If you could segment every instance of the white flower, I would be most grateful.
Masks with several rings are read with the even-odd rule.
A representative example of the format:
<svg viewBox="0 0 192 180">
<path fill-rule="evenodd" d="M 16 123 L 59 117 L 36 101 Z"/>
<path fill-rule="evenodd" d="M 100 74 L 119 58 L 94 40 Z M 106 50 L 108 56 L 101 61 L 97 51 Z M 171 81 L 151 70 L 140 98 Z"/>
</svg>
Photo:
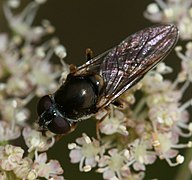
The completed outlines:
<svg viewBox="0 0 192 180">
<path fill-rule="evenodd" d="M 144 15 L 145 17 L 153 22 L 164 23 L 172 23 L 177 24 L 178 27 L 180 31 L 180 38 L 183 39 L 192 39 L 192 23 L 191 18 L 192 20 L 192 15 L 191 4 L 192 6 L 191 0 L 186 0 L 182 1 L 178 0 L 165 0 L 167 1 L 160 0 L 156 0 L 155 3 L 152 3 L 148 5 L 146 10 L 144 13 Z"/>
<path fill-rule="evenodd" d="M 127 163 L 127 166 L 133 166 L 134 170 L 139 171 L 145 171 L 146 169 L 145 165 L 152 164 L 155 162 L 156 158 L 156 153 L 152 151 L 152 145 L 150 141 L 148 139 L 144 140 L 140 139 L 137 139 L 128 145 L 130 154 L 130 156 Z M 143 138 L 145 137 L 140 137 Z"/>
<path fill-rule="evenodd" d="M 29 174 L 30 172 L 31 174 L 31 168 L 33 163 L 32 159 L 26 157 L 26 158 L 21 159 L 21 160 L 18 165 L 18 167 L 17 165 L 14 169 L 14 173 L 15 173 L 17 177 L 24 179 L 28 179 L 27 178 Z M 37 179 L 37 174 L 36 177 Z"/>
<path fill-rule="evenodd" d="M 24 150 L 22 148 L 10 145 L 6 145 L 4 146 L 0 146 L 0 165 L 1 169 L 8 171 L 14 170 L 19 164 L 22 159 L 24 152 Z"/>
<path fill-rule="evenodd" d="M 153 93 L 158 92 L 162 90 L 166 89 L 170 87 L 170 84 L 171 82 L 164 80 L 162 75 L 156 71 L 152 71 L 150 72 L 143 78 L 142 83 L 143 83 L 142 90 L 143 90 L 148 93 Z"/>
<path fill-rule="evenodd" d="M 20 127 L 16 125 L 13 126 L 12 124 L 7 122 L 8 121 L 0 121 L 0 142 L 8 141 L 11 140 L 16 139 L 20 136 L 21 132 L 20 131 Z"/>
<path fill-rule="evenodd" d="M 47 154 L 45 153 L 41 153 L 41 154 L 37 156 L 32 167 L 34 168 L 37 173 L 39 177 L 43 177 L 47 179 L 51 178 L 55 179 L 59 179 L 64 180 L 64 178 L 59 176 L 57 176 L 63 174 L 63 170 L 60 165 L 58 161 L 56 160 L 51 160 L 46 163 L 47 159 Z"/>
<path fill-rule="evenodd" d="M 153 145 L 157 154 L 160 158 L 161 159 L 165 159 L 168 163 L 171 166 L 175 166 L 182 163 L 183 162 L 180 157 L 181 157 L 180 153 L 178 156 L 178 150 L 175 149 L 178 149 L 188 147 L 189 147 L 189 143 L 185 144 L 176 144 L 178 143 L 178 139 L 174 137 L 174 134 L 170 133 L 160 133 L 156 132 L 152 134 L 153 138 Z M 176 157 L 176 162 L 172 162 L 171 159 L 172 158 L 173 158 Z"/>
<path fill-rule="evenodd" d="M 34 151 L 34 150 L 42 152 L 42 151 L 46 151 L 47 150 L 51 147 L 52 147 L 55 141 L 53 137 L 49 137 L 51 138 L 42 135 L 42 133 L 35 130 L 33 130 L 29 127 L 25 127 L 23 131 L 23 135 L 25 142 L 29 149 L 28 148 L 28 152 Z"/>
<path fill-rule="evenodd" d="M 182 66 L 182 72 L 181 70 L 182 76 L 184 76 L 183 80 L 186 80 L 192 82 L 192 42 L 188 42 L 186 45 L 186 50 L 184 55 L 181 51 L 182 49 L 181 47 L 180 49 L 178 48 L 177 47 L 176 52 L 178 56 L 182 61 L 181 60 Z"/>
<path fill-rule="evenodd" d="M 177 104 L 175 103 L 171 103 L 173 104 L 164 104 L 156 106 L 151 107 L 149 111 L 149 117 L 151 121 L 154 121 L 160 124 L 162 124 L 166 127 L 171 127 L 180 120 L 181 120 L 182 114 L 182 113 L 179 108 Z"/>
<path fill-rule="evenodd" d="M 45 2 L 45 0 L 35 0 L 37 1 L 33 1 L 30 3 L 28 5 L 20 14 L 14 15 L 13 14 L 12 9 L 11 11 L 10 7 L 5 4 L 4 7 L 4 12 L 11 29 L 17 33 L 22 37 L 29 41 L 34 41 L 34 42 L 41 38 L 43 36 L 49 33 L 47 30 L 47 28 L 43 28 L 40 30 L 37 25 L 37 27 L 33 27 L 32 24 L 33 21 L 35 17 L 37 11 L 40 4 Z"/>
<path fill-rule="evenodd" d="M 105 155 L 101 157 L 98 163 L 99 168 L 98 168 L 97 172 L 102 173 L 103 173 L 103 178 L 109 180 L 114 179 L 118 179 L 116 180 L 122 179 L 123 175 L 123 174 L 127 174 L 129 171 L 129 166 L 126 165 L 127 160 L 128 161 L 127 157 L 128 158 L 124 152 L 124 151 L 119 152 L 117 149 L 112 149 L 108 151 L 108 154 L 110 155 Z"/>
<path fill-rule="evenodd" d="M 126 128 L 126 122 L 127 118 L 125 117 L 124 113 L 123 113 L 117 109 L 112 112 L 112 113 L 99 123 L 99 128 L 102 134 L 103 133 L 107 135 L 113 134 L 115 133 L 119 133 L 126 136 L 128 135 L 128 132 Z"/>
<path fill-rule="evenodd" d="M 8 0 L 8 6 L 12 8 L 18 8 L 20 5 L 20 0 Z"/>
<path fill-rule="evenodd" d="M 83 134 L 83 137 L 76 139 L 77 144 L 74 145 L 70 153 L 71 162 L 74 163 L 80 162 L 79 167 L 80 171 L 86 171 L 88 166 L 89 166 L 89 169 L 96 166 L 98 157 L 101 152 L 102 152 L 102 148 L 97 140 L 93 138 L 91 142 L 91 139 L 85 134 Z M 70 144 L 69 147 L 71 147 Z"/>
</svg>

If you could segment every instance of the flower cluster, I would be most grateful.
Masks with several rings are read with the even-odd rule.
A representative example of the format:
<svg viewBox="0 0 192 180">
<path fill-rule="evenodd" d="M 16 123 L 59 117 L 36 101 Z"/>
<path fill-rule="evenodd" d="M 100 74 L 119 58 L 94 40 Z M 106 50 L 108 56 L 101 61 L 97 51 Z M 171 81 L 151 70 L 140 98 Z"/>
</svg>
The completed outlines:
<svg viewBox="0 0 192 180">
<path fill-rule="evenodd" d="M 145 17 L 153 22 L 160 23 L 175 23 L 179 29 L 180 31 L 180 38 L 184 40 L 191 40 L 192 38 L 192 4 L 191 0 L 164 0 L 166 1 L 160 0 L 155 0 L 155 2 L 148 5 L 146 10 L 144 13 L 144 15 Z"/>
<path fill-rule="evenodd" d="M 57 160 L 50 160 L 50 161 L 46 163 L 47 159 L 47 155 L 46 153 L 42 153 L 36 156 L 34 160 L 31 159 L 33 158 L 27 157 L 23 157 L 24 151 L 21 147 L 18 147 L 7 144 L 8 145 L 2 146 L 0 148 L 0 166 L 3 171 L 0 175 L 1 179 L 18 179 L 16 178 L 24 179 L 28 179 L 30 180 L 37 179 L 37 177 L 43 177 L 47 179 L 51 178 L 61 180 L 64 178 L 61 176 L 57 176 L 63 173 L 63 170 Z"/>
<path fill-rule="evenodd" d="M 41 4 L 45 3 L 45 0 L 32 0 L 24 9 L 21 13 L 14 13 L 16 8 L 20 7 L 20 0 L 6 0 L 3 5 L 3 10 L 11 31 L 9 34 L 1 32 L 0 35 L 0 118 L 1 116 L 0 125 L 0 179 L 37 179 L 39 176 L 47 179 L 64 179 L 62 175 L 63 171 L 58 161 L 56 160 L 47 160 L 47 154 L 43 151 L 47 151 L 56 142 L 52 134 L 48 137 L 42 135 L 35 126 L 35 124 L 29 125 L 31 121 L 36 123 L 36 120 L 30 120 L 30 110 L 27 105 L 31 102 L 32 99 L 54 91 L 58 85 L 58 80 L 63 71 L 63 77 L 65 77 L 68 72 L 68 66 L 62 61 L 63 66 L 51 63 L 50 60 L 54 55 L 58 56 L 61 61 L 66 55 L 65 48 L 61 45 L 55 36 L 44 42 L 42 41 L 45 36 L 53 34 L 55 29 L 48 20 L 43 20 L 40 26 L 33 26 L 33 21 L 37 11 Z M 15 140 L 16 145 L 17 139 L 22 136 L 28 149 L 27 149 L 26 153 L 22 147 L 10 145 L 10 141 Z"/>
<path fill-rule="evenodd" d="M 173 69 L 163 63 L 159 64 L 155 69 L 147 74 L 144 79 L 121 97 L 127 106 L 122 109 L 117 107 L 111 106 L 110 114 L 104 118 L 100 118 L 103 114 L 96 114 L 98 119 L 96 132 L 98 137 L 90 137 L 85 133 L 74 142 L 69 144 L 70 153 L 69 155 L 72 163 L 79 163 L 79 170 L 83 172 L 88 172 L 94 169 L 99 173 L 102 173 L 104 179 L 113 180 L 124 180 L 128 179 L 139 180 L 144 178 L 147 166 L 155 163 L 157 159 L 165 160 L 171 167 L 185 163 L 184 155 L 180 153 L 180 148 L 192 148 L 192 143 L 189 139 L 192 134 L 192 126 L 188 109 L 192 104 L 192 99 L 184 100 L 185 93 L 190 88 L 192 80 L 192 43 L 188 42 L 184 51 L 180 45 L 175 48 L 176 54 L 181 61 L 181 70 L 176 76 L 175 80 L 166 79 L 165 75 L 173 72 Z M 44 136 L 37 129 L 33 123 L 31 126 L 29 122 L 36 120 L 30 120 L 30 110 L 27 105 L 35 98 L 55 91 L 58 85 L 59 78 L 65 79 L 70 70 L 63 60 L 66 55 L 66 51 L 57 38 L 52 38 L 43 43 L 43 37 L 52 34 L 55 29 L 48 20 L 43 20 L 41 25 L 37 26 L 33 26 L 33 21 L 39 6 L 47 1 L 45 0 L 32 0 L 22 12 L 18 14 L 13 13 L 15 8 L 20 7 L 20 0 L 6 0 L 3 6 L 4 13 L 10 27 L 11 33 L 0 33 L 0 136 L 0 179 L 36 179 L 40 178 L 51 179 L 63 179 L 63 170 L 57 160 L 48 160 L 46 151 L 54 145 L 55 141 L 55 136 L 51 133 Z M 180 38 L 187 40 L 192 38 L 192 24 L 191 1 L 171 0 L 156 0 L 156 2 L 149 5 L 144 15 L 149 19 L 155 22 L 172 22 L 176 23 L 180 31 Z M 26 147 L 15 146 L 11 145 L 12 140 L 16 144 L 18 138 L 23 138 Z M 58 56 L 61 61 L 62 65 L 53 64 L 50 60 L 54 55 Z M 189 164 L 189 168 L 192 173 L 192 160 Z M 181 143 L 181 138 L 185 139 L 185 143 Z"/>
<path fill-rule="evenodd" d="M 91 169 L 96 167 L 96 171 L 103 174 L 103 179 L 113 179 L 118 180 L 127 179 L 143 179 L 146 166 L 155 162 L 157 158 L 166 160 L 170 166 L 175 166 L 183 163 L 185 157 L 179 153 L 179 149 L 192 147 L 192 142 L 190 141 L 184 144 L 179 143 L 179 137 L 188 138 L 192 136 L 192 123 L 189 122 L 189 115 L 187 109 L 192 103 L 192 98 L 184 103 L 180 103 L 190 81 L 190 74 L 192 70 L 182 68 L 182 70 L 174 82 L 164 79 L 163 75 L 172 72 L 172 69 L 163 63 L 161 63 L 156 69 L 148 73 L 144 79 L 133 90 L 132 95 L 139 91 L 141 95 L 138 100 L 136 96 L 134 101 L 130 101 L 134 104 L 126 109 L 122 110 L 112 107 L 112 111 L 108 117 L 98 122 L 98 139 L 91 140 L 87 135 L 83 134 L 82 138 L 77 139 L 76 143 L 69 144 L 71 161 L 73 163 L 79 162 L 80 171 L 90 171 Z M 129 98 L 130 94 L 123 94 L 123 98 L 132 99 L 134 98 Z M 178 55 L 182 56 L 179 51 L 176 51 Z M 191 59 L 190 61 L 184 63 L 191 63 Z"/>
<path fill-rule="evenodd" d="M 185 101 L 183 100 L 187 91 L 190 87 L 192 78 L 192 42 L 187 42 L 185 54 L 181 46 L 177 46 L 175 49 L 176 54 L 181 61 L 181 69 L 174 80 L 165 79 L 166 75 L 172 73 L 173 69 L 161 62 L 157 67 L 146 75 L 143 80 L 128 92 L 124 93 L 121 98 L 127 101 L 128 106 L 124 109 L 121 109 L 113 106 L 109 115 L 102 120 L 98 121 L 97 138 L 91 138 L 85 134 L 74 143 L 69 144 L 71 163 L 79 163 L 79 170 L 86 172 L 91 170 L 94 168 L 98 173 L 102 173 L 104 179 L 113 180 L 121 180 L 130 179 L 139 180 L 144 178 L 147 165 L 154 164 L 157 159 L 165 160 L 171 168 L 185 162 L 184 155 L 180 154 L 180 149 L 188 148 L 192 148 L 192 143 L 189 139 L 192 135 L 192 125 L 188 109 L 192 104 L 192 97 Z M 165 22 L 172 22 L 172 19 L 166 19 L 163 17 L 164 9 L 162 11 L 158 10 L 159 16 L 158 21 Z M 170 1 L 169 9 L 175 4 L 181 7 L 181 3 L 185 4 L 184 1 Z M 182 8 L 183 11 L 188 11 L 188 6 Z M 190 163 L 188 168 L 192 169 L 192 163 Z M 185 143 L 181 143 L 181 139 L 185 139 Z M 160 4 L 161 0 L 156 2 Z"/>
</svg>

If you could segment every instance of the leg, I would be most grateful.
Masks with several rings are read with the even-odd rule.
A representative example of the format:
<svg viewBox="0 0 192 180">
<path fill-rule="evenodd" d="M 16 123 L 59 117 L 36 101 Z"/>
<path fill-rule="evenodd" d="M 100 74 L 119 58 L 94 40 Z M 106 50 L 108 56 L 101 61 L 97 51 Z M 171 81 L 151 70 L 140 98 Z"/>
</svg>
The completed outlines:
<svg viewBox="0 0 192 180">
<path fill-rule="evenodd" d="M 64 66 L 62 67 L 66 69 L 63 70 L 63 74 L 62 72 L 61 76 L 59 81 L 61 86 L 65 81 L 66 81 L 67 77 L 70 73 L 75 73 L 77 69 L 77 67 L 75 65 L 71 64 L 70 65 L 65 67 Z"/>
<path fill-rule="evenodd" d="M 88 61 L 92 59 L 93 57 L 93 53 L 91 49 L 89 48 L 87 48 L 86 51 L 86 61 Z"/>
<path fill-rule="evenodd" d="M 128 102 L 125 100 L 121 98 L 116 99 L 114 102 L 112 102 L 113 105 L 120 109 L 124 109 L 129 106 Z"/>
<path fill-rule="evenodd" d="M 77 68 L 74 64 L 70 64 L 69 69 L 70 69 L 70 73 L 75 73 L 77 69 Z"/>
</svg>

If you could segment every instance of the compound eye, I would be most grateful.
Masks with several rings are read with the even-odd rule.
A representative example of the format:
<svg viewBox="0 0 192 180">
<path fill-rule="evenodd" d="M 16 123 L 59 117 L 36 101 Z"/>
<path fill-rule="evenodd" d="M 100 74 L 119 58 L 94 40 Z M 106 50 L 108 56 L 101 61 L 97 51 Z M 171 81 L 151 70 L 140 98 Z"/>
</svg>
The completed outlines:
<svg viewBox="0 0 192 180">
<path fill-rule="evenodd" d="M 66 120 L 59 116 L 55 116 L 57 117 L 54 117 L 50 123 L 48 125 L 48 129 L 52 132 L 56 134 L 65 134 L 69 132 L 71 128 L 70 129 L 70 125 Z"/>
<path fill-rule="evenodd" d="M 48 96 L 50 95 L 46 95 L 42 97 L 39 101 L 37 105 L 37 112 L 39 116 L 47 110 L 52 106 L 52 102 L 50 97 Z"/>
</svg>

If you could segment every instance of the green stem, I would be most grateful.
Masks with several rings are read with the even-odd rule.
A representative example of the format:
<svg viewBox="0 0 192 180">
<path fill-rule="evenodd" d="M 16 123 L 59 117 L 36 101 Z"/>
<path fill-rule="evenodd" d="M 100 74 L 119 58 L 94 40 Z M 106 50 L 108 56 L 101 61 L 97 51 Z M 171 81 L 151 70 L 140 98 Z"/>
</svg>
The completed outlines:
<svg viewBox="0 0 192 180">
<path fill-rule="evenodd" d="M 30 151 L 32 152 L 28 153 L 28 157 L 32 159 L 33 159 L 35 155 L 35 151 Z"/>
<path fill-rule="evenodd" d="M 175 180 L 182 180 L 180 179 L 187 180 L 191 180 L 191 173 L 188 166 L 189 166 L 189 163 L 192 159 L 192 148 L 188 149 L 187 148 L 185 155 L 185 160 L 184 162 L 180 167 L 176 175 L 176 176 Z"/>
<path fill-rule="evenodd" d="M 6 174 L 7 179 L 10 180 L 19 180 L 19 178 L 17 178 L 15 174 L 14 175 L 13 171 L 7 171 Z"/>
<path fill-rule="evenodd" d="M 133 113 L 133 117 L 137 117 L 139 113 L 140 111 L 141 113 L 141 109 L 142 111 L 144 104 L 145 106 L 146 98 L 142 97 L 144 98 L 140 98 L 142 99 L 139 101 L 134 109 Z"/>
</svg>

